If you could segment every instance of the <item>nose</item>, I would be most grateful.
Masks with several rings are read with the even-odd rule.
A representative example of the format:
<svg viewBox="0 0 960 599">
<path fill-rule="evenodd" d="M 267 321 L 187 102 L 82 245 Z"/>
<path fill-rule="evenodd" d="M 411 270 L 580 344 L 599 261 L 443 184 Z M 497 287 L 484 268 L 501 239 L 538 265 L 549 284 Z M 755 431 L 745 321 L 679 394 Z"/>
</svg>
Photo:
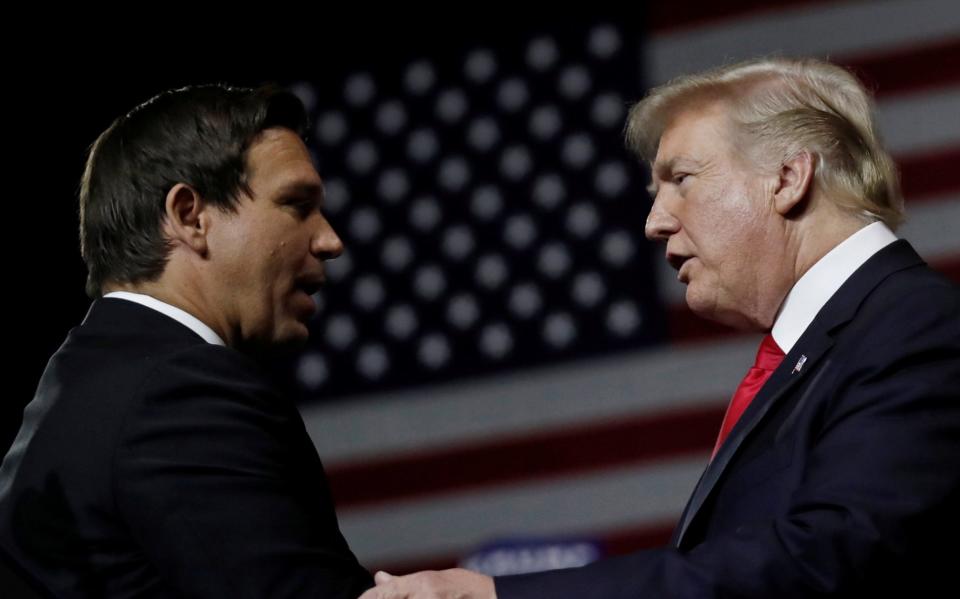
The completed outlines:
<svg viewBox="0 0 960 599">
<path fill-rule="evenodd" d="M 672 235 L 679 231 L 680 227 L 679 221 L 665 206 L 664 192 L 662 189 L 654 199 L 654 202 L 645 223 L 645 234 L 648 239 L 652 241 L 666 241 Z"/>
<path fill-rule="evenodd" d="M 311 241 L 311 253 L 317 257 L 324 260 L 336 258 L 342 254 L 344 247 L 342 241 L 332 226 L 325 218 L 321 217 L 321 222 L 316 231 Z"/>
</svg>

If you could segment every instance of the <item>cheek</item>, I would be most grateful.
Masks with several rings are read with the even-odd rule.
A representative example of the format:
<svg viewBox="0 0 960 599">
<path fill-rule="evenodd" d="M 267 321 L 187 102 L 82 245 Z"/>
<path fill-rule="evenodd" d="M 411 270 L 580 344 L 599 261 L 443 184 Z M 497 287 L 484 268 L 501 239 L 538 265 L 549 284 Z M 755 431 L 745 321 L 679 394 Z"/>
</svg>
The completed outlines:
<svg viewBox="0 0 960 599">
<path fill-rule="evenodd" d="M 266 256 L 264 261 L 265 271 L 264 275 L 269 282 L 273 296 L 279 308 L 284 304 L 289 302 L 291 294 L 295 289 L 295 283 L 297 276 L 304 272 L 305 268 L 302 252 L 296 252 L 297 244 L 292 240 L 286 239 L 282 241 L 275 241 Z"/>
<path fill-rule="evenodd" d="M 240 226 L 221 227 L 211 239 L 209 248 L 214 257 L 230 265 L 229 269 L 242 269 L 243 262 L 249 257 L 248 253 L 250 245 L 248 232 Z"/>
<path fill-rule="evenodd" d="M 748 261 L 763 258 L 759 255 L 766 224 L 766 219 L 747 189 L 740 187 L 734 187 L 726 190 L 713 202 L 704 224 L 713 229 L 706 232 L 715 251 L 715 259 L 721 260 L 728 269 L 745 268 L 751 266 Z"/>
</svg>

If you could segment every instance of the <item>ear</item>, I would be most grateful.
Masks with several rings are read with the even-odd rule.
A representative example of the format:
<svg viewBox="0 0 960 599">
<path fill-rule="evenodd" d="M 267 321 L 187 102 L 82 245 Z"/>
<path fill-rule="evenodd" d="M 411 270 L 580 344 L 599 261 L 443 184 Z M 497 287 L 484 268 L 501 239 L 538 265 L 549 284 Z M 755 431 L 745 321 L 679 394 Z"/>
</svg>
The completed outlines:
<svg viewBox="0 0 960 599">
<path fill-rule="evenodd" d="M 808 150 L 803 150 L 786 160 L 781 166 L 779 173 L 777 185 L 774 195 L 774 207 L 780 215 L 785 216 L 805 202 L 808 198 L 813 179 L 816 163 L 815 157 Z"/>
<path fill-rule="evenodd" d="M 207 239 L 210 222 L 209 211 L 213 207 L 206 204 L 196 190 L 187 184 L 178 183 L 169 190 L 165 200 L 165 208 L 164 231 L 170 241 L 176 244 L 181 244 L 204 256 L 208 250 Z"/>
</svg>

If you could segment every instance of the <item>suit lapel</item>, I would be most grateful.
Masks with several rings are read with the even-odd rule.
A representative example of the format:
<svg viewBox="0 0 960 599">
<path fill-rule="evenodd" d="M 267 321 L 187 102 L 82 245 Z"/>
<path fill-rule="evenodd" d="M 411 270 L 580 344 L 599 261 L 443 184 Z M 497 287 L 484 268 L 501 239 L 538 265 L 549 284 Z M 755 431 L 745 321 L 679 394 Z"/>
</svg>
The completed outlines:
<svg viewBox="0 0 960 599">
<path fill-rule="evenodd" d="M 674 537 L 674 545 L 681 548 L 686 533 L 745 439 L 763 420 L 770 409 L 790 393 L 802 380 L 811 375 L 832 346 L 835 331 L 851 320 L 863 299 L 884 279 L 894 272 L 923 262 L 907 242 L 901 240 L 882 249 L 856 271 L 824 306 L 781 364 L 755 397 L 701 477 L 684 511 Z"/>
<path fill-rule="evenodd" d="M 817 365 L 833 344 L 832 339 L 825 334 L 802 344 L 798 343 L 756 395 L 706 469 L 693 493 L 678 527 L 676 546 L 680 546 L 689 526 L 712 491 L 746 438 L 758 425 L 773 406 L 789 394 L 791 390 L 816 369 Z"/>
</svg>

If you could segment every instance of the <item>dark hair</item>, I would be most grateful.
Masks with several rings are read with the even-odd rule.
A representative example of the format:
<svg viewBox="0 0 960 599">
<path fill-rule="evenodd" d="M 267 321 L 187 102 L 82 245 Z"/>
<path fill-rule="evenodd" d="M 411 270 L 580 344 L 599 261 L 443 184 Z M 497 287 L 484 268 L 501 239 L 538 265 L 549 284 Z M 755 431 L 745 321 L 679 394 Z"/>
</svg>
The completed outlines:
<svg viewBox="0 0 960 599">
<path fill-rule="evenodd" d="M 271 85 L 255 89 L 230 87 L 223 85 L 202 85 L 182 88 L 161 93 L 118 118 L 99 136 L 90 149 L 79 192 L 81 253 L 88 269 L 86 292 L 92 299 L 102 295 L 102 286 L 109 281 L 136 283 L 156 279 L 164 270 L 171 246 L 161 232 L 166 194 L 177 182 L 189 185 L 207 202 L 229 211 L 235 211 L 241 192 L 249 193 L 245 173 L 246 151 L 261 132 L 272 127 L 287 127 L 303 137 L 308 126 L 304 106 L 296 96 Z"/>
</svg>

